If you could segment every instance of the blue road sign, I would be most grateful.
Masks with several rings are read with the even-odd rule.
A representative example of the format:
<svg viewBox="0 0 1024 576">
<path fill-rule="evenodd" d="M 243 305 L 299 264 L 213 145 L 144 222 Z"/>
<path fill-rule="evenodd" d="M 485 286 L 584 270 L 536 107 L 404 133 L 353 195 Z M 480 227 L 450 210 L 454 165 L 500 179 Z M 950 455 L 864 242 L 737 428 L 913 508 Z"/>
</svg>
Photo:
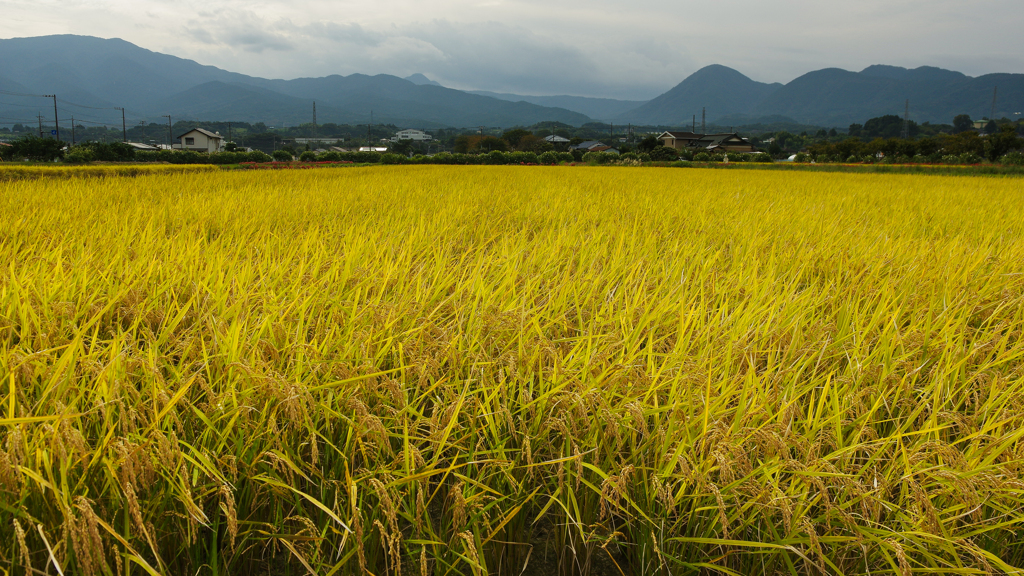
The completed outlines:
<svg viewBox="0 0 1024 576">
<path fill-rule="evenodd" d="M 57 133 L 57 131 L 55 130 L 51 130 L 51 135 L 56 135 Z"/>
</svg>

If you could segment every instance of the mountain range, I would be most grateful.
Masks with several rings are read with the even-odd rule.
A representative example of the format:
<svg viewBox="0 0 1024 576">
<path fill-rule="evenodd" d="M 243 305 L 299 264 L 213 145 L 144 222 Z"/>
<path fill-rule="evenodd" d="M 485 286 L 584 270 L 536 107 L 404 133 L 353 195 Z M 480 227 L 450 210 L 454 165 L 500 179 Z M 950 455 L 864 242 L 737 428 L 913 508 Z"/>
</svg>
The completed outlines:
<svg viewBox="0 0 1024 576">
<path fill-rule="evenodd" d="M 573 96 L 536 96 L 450 89 L 418 73 L 404 78 L 384 74 L 373 76 L 359 74 L 278 80 L 254 77 L 143 49 L 123 40 L 67 35 L 0 40 L 0 125 L 35 122 L 37 114 L 52 119 L 52 102 L 28 95 L 57 94 L 60 116 L 74 115 L 77 122 L 104 124 L 120 123 L 122 106 L 131 122 L 157 120 L 166 114 L 178 119 L 249 121 L 279 126 L 312 122 L 315 101 L 317 122 L 360 123 L 373 122 L 419 128 L 529 125 L 548 120 L 577 126 L 593 121 L 685 128 L 702 117 L 721 126 L 785 120 L 814 125 L 843 127 L 885 114 L 902 114 L 909 98 L 911 119 L 920 122 L 950 123 L 955 115 L 989 116 L 997 86 L 995 116 L 1017 118 L 1024 109 L 1024 74 L 992 74 L 976 77 L 934 67 L 906 68 L 876 65 L 857 72 L 831 68 L 810 72 L 785 84 L 757 82 L 731 68 L 715 64 L 699 70 L 663 94 L 647 102 Z"/>
</svg>

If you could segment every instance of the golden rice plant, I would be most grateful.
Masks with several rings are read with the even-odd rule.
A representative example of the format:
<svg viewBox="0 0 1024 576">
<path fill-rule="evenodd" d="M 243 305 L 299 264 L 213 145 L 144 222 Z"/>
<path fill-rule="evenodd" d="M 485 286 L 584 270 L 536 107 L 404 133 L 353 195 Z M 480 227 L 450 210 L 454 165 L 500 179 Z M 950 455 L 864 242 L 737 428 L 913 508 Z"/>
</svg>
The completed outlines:
<svg viewBox="0 0 1024 576">
<path fill-rule="evenodd" d="M 220 170 L 217 166 L 208 165 L 124 164 L 107 165 L 65 166 L 22 165 L 8 163 L 0 165 L 0 182 L 25 179 L 80 178 L 90 178 L 120 176 L 132 176 L 162 174 L 206 172 Z"/>
<path fill-rule="evenodd" d="M 1024 208 L 1020 179 L 644 168 L 408 166 L 285 172 L 160 171 L 127 177 L 11 179 L 0 186 L 0 570 L 12 574 L 536 574 L 1007 574 L 1024 568 Z"/>
</svg>

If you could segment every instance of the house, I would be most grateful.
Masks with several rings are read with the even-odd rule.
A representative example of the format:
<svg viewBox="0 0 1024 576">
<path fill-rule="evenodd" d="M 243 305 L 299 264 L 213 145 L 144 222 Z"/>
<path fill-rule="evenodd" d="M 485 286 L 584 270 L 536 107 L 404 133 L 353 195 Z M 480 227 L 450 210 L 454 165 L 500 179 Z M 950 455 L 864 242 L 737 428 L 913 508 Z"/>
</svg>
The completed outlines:
<svg viewBox="0 0 1024 576">
<path fill-rule="evenodd" d="M 158 146 L 141 143 L 131 142 L 126 143 L 137 151 L 159 151 L 160 149 Z"/>
<path fill-rule="evenodd" d="M 550 135 L 543 138 L 543 140 L 549 142 L 553 144 L 566 144 L 570 142 L 570 140 L 566 138 L 556 135 Z"/>
<path fill-rule="evenodd" d="M 205 152 L 220 152 L 223 148 L 223 138 L 219 133 L 215 133 L 199 128 L 195 128 L 183 134 L 177 138 L 181 143 L 175 148 L 183 150 L 191 150 Z"/>
<path fill-rule="evenodd" d="M 714 134 L 699 134 L 692 132 L 676 132 L 668 131 L 661 134 L 658 138 L 663 141 L 664 146 L 682 150 L 718 152 L 744 152 L 748 153 L 757 152 L 756 148 L 745 139 L 734 133 Z"/>
<path fill-rule="evenodd" d="M 603 152 L 613 154 L 619 154 L 618 150 L 599 141 L 586 141 L 570 148 L 572 150 L 580 150 L 584 152 Z"/>
<path fill-rule="evenodd" d="M 609 148 L 599 141 L 586 141 L 572 147 L 573 150 L 592 151 L 601 151 Z M 597 150 L 599 148 L 602 150 Z"/>
<path fill-rule="evenodd" d="M 695 148 L 702 148 L 709 152 L 726 152 L 753 153 L 758 150 L 747 140 L 734 133 L 728 134 L 717 134 L 705 135 L 691 144 Z"/>
<path fill-rule="evenodd" d="M 387 152 L 388 149 L 385 147 L 364 147 L 359 148 L 358 152 L 377 152 L 382 153 Z"/>
<path fill-rule="evenodd" d="M 389 140 L 393 142 L 397 142 L 401 140 L 424 141 L 432 141 L 432 136 L 420 130 L 410 129 L 399 131 L 399 132 Z"/>
<path fill-rule="evenodd" d="M 693 142 L 701 138 L 703 135 L 692 132 L 682 132 L 666 131 L 658 137 L 662 141 L 664 146 L 680 150 L 686 149 L 692 146 Z"/>
</svg>

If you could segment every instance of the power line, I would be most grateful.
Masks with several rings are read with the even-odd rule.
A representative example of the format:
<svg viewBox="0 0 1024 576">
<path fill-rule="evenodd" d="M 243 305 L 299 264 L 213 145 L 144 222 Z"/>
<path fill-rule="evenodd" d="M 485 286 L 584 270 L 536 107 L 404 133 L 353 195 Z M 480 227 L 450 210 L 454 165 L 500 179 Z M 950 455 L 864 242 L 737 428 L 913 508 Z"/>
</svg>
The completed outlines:
<svg viewBox="0 0 1024 576">
<path fill-rule="evenodd" d="M 81 117 L 87 118 L 91 118 L 95 120 L 101 118 L 93 115 L 77 113 L 71 110 L 69 110 L 65 108 L 59 108 L 60 110 L 69 114 L 69 115 L 73 113 Z"/>
<path fill-rule="evenodd" d="M 98 110 L 116 110 L 119 108 L 113 107 L 98 107 L 83 105 L 75 103 L 63 99 L 59 99 L 62 103 L 77 107 Z"/>
<path fill-rule="evenodd" d="M 0 90 L 0 94 L 15 96 L 32 97 L 51 97 L 48 95 L 31 94 L 12 92 L 8 91 Z"/>
<path fill-rule="evenodd" d="M 86 120 L 77 119 L 76 123 L 90 124 L 100 126 L 105 126 L 109 127 L 114 128 L 118 127 L 118 125 L 113 123 L 95 122 Z"/>
<path fill-rule="evenodd" d="M 38 108 L 38 104 L 34 105 L 19 104 L 15 103 L 0 102 L 0 105 L 10 106 L 23 107 L 34 108 Z"/>
</svg>

